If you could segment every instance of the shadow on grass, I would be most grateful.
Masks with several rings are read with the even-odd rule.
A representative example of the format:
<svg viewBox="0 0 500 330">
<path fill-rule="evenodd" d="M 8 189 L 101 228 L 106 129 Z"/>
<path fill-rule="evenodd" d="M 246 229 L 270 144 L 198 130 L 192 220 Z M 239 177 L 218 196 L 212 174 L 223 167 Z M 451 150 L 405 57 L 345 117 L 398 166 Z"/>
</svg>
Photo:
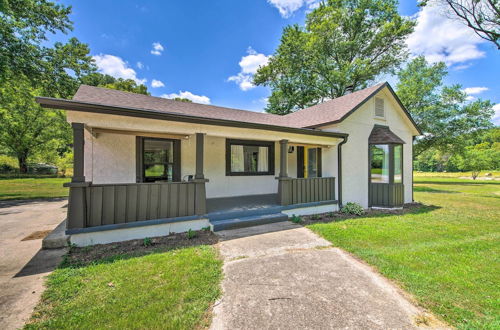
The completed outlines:
<svg viewBox="0 0 500 330">
<path fill-rule="evenodd" d="M 414 192 L 419 192 L 438 193 L 447 193 L 445 194 L 452 193 L 459 193 L 455 191 L 446 190 L 442 190 L 424 186 L 414 186 L 413 188 Z"/>
<path fill-rule="evenodd" d="M 422 214 L 432 212 L 441 208 L 440 206 L 432 205 L 428 205 L 417 203 L 412 203 L 404 205 L 403 209 L 392 210 L 386 209 L 370 209 L 362 215 L 343 214 L 339 212 L 335 213 L 309 216 L 303 217 L 300 224 L 305 226 L 314 224 L 338 222 L 354 219 L 379 218 L 381 217 L 398 216 L 408 214 Z"/>
<path fill-rule="evenodd" d="M 414 181 L 414 184 L 424 184 L 445 185 L 481 185 L 485 184 L 492 185 L 500 185 L 500 181 L 486 180 L 475 180 L 477 181 L 470 180 L 466 181 L 465 179 L 453 180 L 445 181 L 428 179 L 417 179 L 417 177 Z"/>
<path fill-rule="evenodd" d="M 64 257 L 58 268 L 79 268 L 92 265 L 112 263 L 117 261 L 146 256 L 147 255 L 167 252 L 179 249 L 204 245 L 213 245 L 218 242 L 218 238 L 213 232 L 202 230 L 195 232 L 197 236 L 189 238 L 187 233 L 179 233 L 166 236 L 133 240 L 121 242 L 83 247 L 70 247 L 69 252 Z"/>
</svg>

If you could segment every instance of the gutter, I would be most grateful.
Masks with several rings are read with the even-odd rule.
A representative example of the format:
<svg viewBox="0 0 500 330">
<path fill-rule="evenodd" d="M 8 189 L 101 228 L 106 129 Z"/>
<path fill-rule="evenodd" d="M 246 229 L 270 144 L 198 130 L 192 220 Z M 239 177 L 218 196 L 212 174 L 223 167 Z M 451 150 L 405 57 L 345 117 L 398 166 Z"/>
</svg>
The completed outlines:
<svg viewBox="0 0 500 330">
<path fill-rule="evenodd" d="M 337 166 L 338 170 L 337 176 L 338 174 L 338 181 L 337 179 L 338 185 L 338 204 L 340 209 L 343 205 L 342 200 L 342 145 L 346 143 L 349 137 L 345 136 L 341 142 L 337 145 L 338 150 L 337 151 L 338 158 L 338 162 Z"/>
<path fill-rule="evenodd" d="M 177 113 L 143 109 L 130 107 L 128 108 L 85 102 L 45 97 L 36 97 L 36 102 L 45 108 L 49 108 L 84 112 L 117 115 L 144 118 L 174 121 L 219 126 L 257 129 L 308 135 L 329 137 L 336 138 L 346 138 L 349 134 L 343 133 L 329 132 L 306 128 L 299 128 L 239 121 L 223 119 L 217 119 L 201 117 Z"/>
</svg>

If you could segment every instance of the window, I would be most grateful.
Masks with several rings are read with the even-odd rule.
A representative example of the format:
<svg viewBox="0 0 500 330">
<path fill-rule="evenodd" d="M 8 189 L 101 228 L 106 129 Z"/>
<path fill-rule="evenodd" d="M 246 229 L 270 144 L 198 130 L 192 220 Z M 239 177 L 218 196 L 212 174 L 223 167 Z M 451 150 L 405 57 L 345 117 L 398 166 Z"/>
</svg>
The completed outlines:
<svg viewBox="0 0 500 330">
<path fill-rule="evenodd" d="M 274 142 L 255 141 L 243 140 L 236 140 L 226 139 L 226 175 L 274 175 Z"/>
<path fill-rule="evenodd" d="M 180 141 L 167 139 L 147 138 L 142 137 L 138 142 L 140 144 L 138 152 L 141 159 L 140 161 L 140 176 L 139 182 L 172 181 L 180 181 Z"/>
<path fill-rule="evenodd" d="M 385 118 L 385 112 L 384 103 L 384 99 L 380 98 L 375 98 L 375 117 L 380 118 Z"/>
<path fill-rule="evenodd" d="M 402 172 L 403 161 L 402 156 L 403 149 L 401 144 L 370 144 L 370 179 L 372 183 L 403 183 Z"/>
<path fill-rule="evenodd" d="M 395 145 L 394 148 L 394 183 L 402 183 L 402 145 Z"/>
<path fill-rule="evenodd" d="M 376 183 L 389 183 L 389 145 L 371 145 L 371 182 Z"/>
</svg>

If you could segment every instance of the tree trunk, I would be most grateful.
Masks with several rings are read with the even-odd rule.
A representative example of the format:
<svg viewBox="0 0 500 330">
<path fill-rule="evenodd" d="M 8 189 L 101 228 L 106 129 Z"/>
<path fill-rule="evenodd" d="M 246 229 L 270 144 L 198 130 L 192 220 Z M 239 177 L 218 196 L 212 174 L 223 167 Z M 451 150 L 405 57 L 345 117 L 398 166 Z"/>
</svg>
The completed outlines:
<svg viewBox="0 0 500 330">
<path fill-rule="evenodd" d="M 18 156 L 19 169 L 21 174 L 25 174 L 28 172 L 27 161 L 27 156 L 25 155 L 21 155 L 23 156 Z"/>
</svg>

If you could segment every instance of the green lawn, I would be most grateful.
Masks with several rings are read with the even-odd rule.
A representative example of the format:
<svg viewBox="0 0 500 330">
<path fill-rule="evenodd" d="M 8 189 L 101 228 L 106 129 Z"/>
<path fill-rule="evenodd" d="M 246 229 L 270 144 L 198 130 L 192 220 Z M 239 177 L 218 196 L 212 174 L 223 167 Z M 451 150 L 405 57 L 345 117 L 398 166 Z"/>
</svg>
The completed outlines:
<svg viewBox="0 0 500 330">
<path fill-rule="evenodd" d="M 30 324 L 25 327 L 31 329 L 49 328 L 54 329 L 101 329 L 105 328 L 120 329 L 188 329 L 206 327 L 210 321 L 208 312 L 211 305 L 220 295 L 219 283 L 222 276 L 222 262 L 218 257 L 215 248 L 211 246 L 199 246 L 133 257 L 120 256 L 118 260 L 108 260 L 81 267 L 58 268 L 48 277 L 47 288 L 42 297 L 42 301 L 35 310 Z"/>
<path fill-rule="evenodd" d="M 0 179 L 0 200 L 25 199 L 45 198 L 64 197 L 68 197 L 68 188 L 64 188 L 63 184 L 70 181 L 70 178 L 18 178 L 14 179 Z"/>
<path fill-rule="evenodd" d="M 500 328 L 500 182 L 478 182 L 448 178 L 433 178 L 416 176 L 415 199 L 427 205 L 409 214 L 371 217 L 361 217 L 340 222 L 310 225 L 309 228 L 331 241 L 335 245 L 353 253 L 377 268 L 385 276 L 396 281 L 403 288 L 412 294 L 420 304 L 434 312 L 437 316 L 459 328 Z"/>
</svg>

